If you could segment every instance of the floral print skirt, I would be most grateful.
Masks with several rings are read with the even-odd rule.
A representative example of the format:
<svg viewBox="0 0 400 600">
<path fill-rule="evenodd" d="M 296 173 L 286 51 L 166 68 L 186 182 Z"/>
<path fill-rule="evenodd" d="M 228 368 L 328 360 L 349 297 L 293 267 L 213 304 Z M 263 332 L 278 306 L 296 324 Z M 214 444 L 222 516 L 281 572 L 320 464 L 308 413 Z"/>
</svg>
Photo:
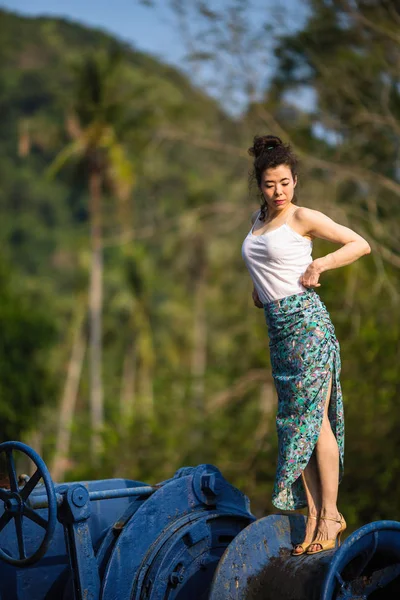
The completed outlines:
<svg viewBox="0 0 400 600">
<path fill-rule="evenodd" d="M 314 289 L 310 288 L 304 292 L 263 304 L 268 330 L 272 373 L 278 396 L 278 406 L 276 420 L 278 439 L 278 461 L 272 501 L 278 509 L 293 510 L 307 506 L 306 497 L 301 475 L 309 461 L 318 439 L 323 419 L 330 378 L 332 374 L 332 388 L 328 414 L 332 430 L 337 440 L 339 451 L 339 483 L 343 474 L 344 444 L 344 421 L 342 393 L 339 377 L 341 369 L 340 348 L 327 308 Z"/>
</svg>

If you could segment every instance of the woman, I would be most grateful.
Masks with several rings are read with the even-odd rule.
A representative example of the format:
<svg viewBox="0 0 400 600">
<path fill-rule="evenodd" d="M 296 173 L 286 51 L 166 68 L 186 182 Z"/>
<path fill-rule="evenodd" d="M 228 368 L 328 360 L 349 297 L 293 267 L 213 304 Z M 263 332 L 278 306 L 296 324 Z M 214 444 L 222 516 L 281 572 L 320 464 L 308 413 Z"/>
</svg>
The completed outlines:
<svg viewBox="0 0 400 600">
<path fill-rule="evenodd" d="M 337 508 L 338 485 L 343 475 L 344 429 L 342 394 L 339 377 L 341 369 L 340 348 L 328 311 L 314 288 L 320 286 L 319 277 L 325 271 L 350 264 L 371 250 L 366 240 L 350 229 L 337 223 L 319 211 L 298 206 L 294 193 L 297 182 L 297 161 L 290 147 L 275 136 L 255 137 L 249 152 L 254 158 L 254 174 L 262 199 L 261 209 L 253 214 L 251 230 L 243 242 L 242 254 L 254 284 L 253 299 L 255 306 L 264 309 L 268 330 L 272 372 L 278 396 L 277 424 L 279 455 L 272 500 L 277 509 L 290 510 L 309 507 L 304 541 L 293 548 L 293 555 L 312 554 L 333 548 L 346 526 L 345 520 Z M 313 238 L 320 238 L 343 245 L 339 249 L 315 260 L 311 257 Z"/>
</svg>

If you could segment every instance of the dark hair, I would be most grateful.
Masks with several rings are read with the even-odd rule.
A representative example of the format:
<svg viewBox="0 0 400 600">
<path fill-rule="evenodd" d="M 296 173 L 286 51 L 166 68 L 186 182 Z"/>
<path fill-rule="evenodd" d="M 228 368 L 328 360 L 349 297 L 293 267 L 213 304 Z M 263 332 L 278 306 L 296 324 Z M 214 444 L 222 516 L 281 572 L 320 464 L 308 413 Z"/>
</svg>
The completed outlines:
<svg viewBox="0 0 400 600">
<path fill-rule="evenodd" d="M 249 154 L 254 157 L 253 171 L 250 178 L 256 180 L 259 188 L 261 187 L 262 175 L 267 168 L 274 168 L 280 165 L 287 165 L 291 170 L 291 172 L 294 180 L 297 175 L 297 171 L 298 161 L 289 144 L 284 144 L 279 137 L 271 135 L 266 135 L 262 136 L 255 136 L 253 142 L 253 146 L 248 149 Z M 267 204 L 263 195 L 261 194 L 262 199 L 260 219 L 264 220 L 266 216 Z M 297 203 L 297 199 L 294 195 L 293 203 Z"/>
</svg>

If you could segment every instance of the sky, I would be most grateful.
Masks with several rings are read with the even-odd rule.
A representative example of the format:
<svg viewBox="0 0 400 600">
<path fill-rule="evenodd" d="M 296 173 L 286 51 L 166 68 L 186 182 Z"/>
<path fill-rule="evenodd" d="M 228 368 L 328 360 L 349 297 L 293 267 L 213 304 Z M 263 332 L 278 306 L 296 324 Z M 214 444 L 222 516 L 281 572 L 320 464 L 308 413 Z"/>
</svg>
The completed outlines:
<svg viewBox="0 0 400 600">
<path fill-rule="evenodd" d="M 48 15 L 65 18 L 92 27 L 101 29 L 114 35 L 133 46 L 181 69 L 196 83 L 218 98 L 218 93 L 205 83 L 210 78 L 207 69 L 196 71 L 185 61 L 186 46 L 177 30 L 176 21 L 168 8 L 169 0 L 157 0 L 153 9 L 146 6 L 139 0 L 0 0 L 0 7 L 28 16 L 37 16 Z M 302 0 L 286 0 L 284 12 L 282 12 L 280 0 L 252 0 L 253 9 L 249 11 L 249 17 L 254 25 L 270 11 L 279 17 L 281 12 L 291 30 L 301 27 L 306 14 Z M 230 0 L 213 0 L 212 7 L 226 6 Z M 235 101 L 240 110 L 241 101 L 240 97 Z M 231 107 L 225 107 L 234 114 L 233 101 Z"/>
<path fill-rule="evenodd" d="M 138 48 L 151 53 L 172 63 L 178 63 L 183 59 L 184 47 L 176 37 L 170 23 L 171 19 L 166 10 L 151 9 L 143 5 L 137 0 L 0 0 L 0 7 L 26 15 L 34 16 L 47 15 L 67 18 L 89 26 L 99 28 L 111 33 Z"/>
</svg>

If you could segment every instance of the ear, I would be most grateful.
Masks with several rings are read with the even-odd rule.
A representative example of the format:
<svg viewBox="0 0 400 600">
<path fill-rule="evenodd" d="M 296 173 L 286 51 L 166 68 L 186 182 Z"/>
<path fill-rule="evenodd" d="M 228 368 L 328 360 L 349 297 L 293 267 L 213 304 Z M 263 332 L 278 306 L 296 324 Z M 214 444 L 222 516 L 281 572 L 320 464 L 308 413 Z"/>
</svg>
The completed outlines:
<svg viewBox="0 0 400 600">
<path fill-rule="evenodd" d="M 297 184 L 297 176 L 295 176 L 294 181 L 294 188 Z"/>
</svg>

